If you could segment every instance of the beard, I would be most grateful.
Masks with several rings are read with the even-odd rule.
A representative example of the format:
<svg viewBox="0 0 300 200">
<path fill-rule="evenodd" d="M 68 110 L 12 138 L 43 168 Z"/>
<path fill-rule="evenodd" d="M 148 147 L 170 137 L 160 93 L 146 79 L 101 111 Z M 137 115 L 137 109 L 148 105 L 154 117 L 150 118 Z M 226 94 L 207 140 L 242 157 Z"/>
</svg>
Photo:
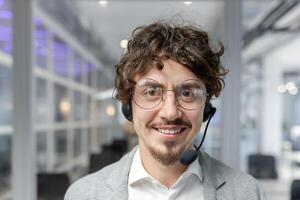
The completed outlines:
<svg viewBox="0 0 300 200">
<path fill-rule="evenodd" d="M 148 149 L 151 154 L 155 160 L 162 164 L 162 165 L 167 166 L 171 165 L 179 161 L 181 156 L 184 151 L 184 148 L 178 149 L 175 147 L 177 146 L 176 142 L 170 141 L 165 141 L 164 144 L 167 150 L 168 151 L 163 151 L 155 148 L 151 146 L 148 146 Z"/>
</svg>

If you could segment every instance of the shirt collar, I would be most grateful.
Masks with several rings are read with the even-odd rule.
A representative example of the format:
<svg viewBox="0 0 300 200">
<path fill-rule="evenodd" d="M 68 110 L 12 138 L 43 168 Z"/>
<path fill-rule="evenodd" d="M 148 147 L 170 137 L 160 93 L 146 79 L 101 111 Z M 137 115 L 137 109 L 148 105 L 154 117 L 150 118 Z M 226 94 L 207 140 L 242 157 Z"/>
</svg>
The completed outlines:
<svg viewBox="0 0 300 200">
<path fill-rule="evenodd" d="M 133 158 L 131 167 L 128 180 L 128 184 L 130 185 L 144 179 L 152 178 L 151 177 L 144 168 L 141 161 L 140 156 L 140 152 L 138 147 L 135 153 Z"/>
<path fill-rule="evenodd" d="M 128 180 L 128 184 L 131 185 L 142 180 L 144 180 L 148 179 L 153 181 L 154 179 L 148 173 L 144 168 L 141 161 L 139 148 L 137 148 L 137 150 L 134 155 L 130 171 Z M 202 183 L 203 179 L 200 164 L 198 161 L 198 159 L 195 160 L 195 161 L 190 164 L 185 172 L 179 177 L 177 181 L 180 179 L 185 178 L 187 178 L 192 175 L 196 175 L 200 180 Z"/>
</svg>

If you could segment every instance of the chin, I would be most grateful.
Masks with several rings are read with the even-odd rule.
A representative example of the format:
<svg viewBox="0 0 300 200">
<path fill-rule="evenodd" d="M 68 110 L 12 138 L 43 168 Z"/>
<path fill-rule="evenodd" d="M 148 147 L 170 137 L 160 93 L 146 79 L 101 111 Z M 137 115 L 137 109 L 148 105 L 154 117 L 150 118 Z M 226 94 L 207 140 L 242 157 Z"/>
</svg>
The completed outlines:
<svg viewBox="0 0 300 200">
<path fill-rule="evenodd" d="M 172 144 L 167 144 L 170 146 L 165 146 L 161 148 L 154 148 L 150 147 L 149 150 L 154 159 L 162 164 L 167 166 L 175 163 L 180 160 L 180 158 L 183 152 L 184 152 L 184 148 L 181 148 L 172 146 Z"/>
</svg>

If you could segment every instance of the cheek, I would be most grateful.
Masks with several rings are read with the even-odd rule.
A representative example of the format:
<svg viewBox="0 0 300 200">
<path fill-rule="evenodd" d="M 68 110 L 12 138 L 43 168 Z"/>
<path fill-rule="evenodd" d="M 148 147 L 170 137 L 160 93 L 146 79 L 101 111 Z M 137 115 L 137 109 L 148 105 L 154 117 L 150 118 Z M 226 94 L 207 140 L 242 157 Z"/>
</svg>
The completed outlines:
<svg viewBox="0 0 300 200">
<path fill-rule="evenodd" d="M 198 131 L 200 130 L 202 123 L 203 117 L 203 113 L 202 109 L 199 113 L 199 111 L 197 112 L 193 112 L 189 113 L 189 121 L 193 124 L 193 128 Z"/>
<path fill-rule="evenodd" d="M 135 106 L 135 105 L 132 106 L 133 118 L 133 124 L 136 130 L 136 131 L 146 126 L 155 116 L 156 111 L 155 113 L 153 110 L 145 110 Z"/>
</svg>

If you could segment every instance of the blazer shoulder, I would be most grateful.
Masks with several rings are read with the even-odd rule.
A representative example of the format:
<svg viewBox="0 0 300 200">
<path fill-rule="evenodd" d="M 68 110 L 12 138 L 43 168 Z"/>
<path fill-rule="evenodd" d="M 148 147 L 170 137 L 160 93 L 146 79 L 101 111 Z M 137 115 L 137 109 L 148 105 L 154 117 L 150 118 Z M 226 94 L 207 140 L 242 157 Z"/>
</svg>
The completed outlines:
<svg viewBox="0 0 300 200">
<path fill-rule="evenodd" d="M 215 166 L 217 166 L 220 173 L 221 173 L 225 180 L 227 182 L 238 186 L 239 185 L 241 184 L 247 186 L 255 186 L 259 185 L 259 183 L 255 178 L 248 174 L 244 172 L 237 170 L 234 169 L 219 161 L 215 161 L 219 163 Z"/>
<path fill-rule="evenodd" d="M 94 174 L 91 174 L 81 178 L 73 183 L 71 185 L 68 189 L 65 195 L 64 200 L 86 200 L 91 199 L 90 192 L 91 186 L 92 188 L 95 182 L 96 182 L 96 178 Z"/>
<path fill-rule="evenodd" d="M 98 171 L 87 175 L 83 177 L 71 184 L 71 185 L 68 189 L 65 195 L 64 200 L 89 200 L 94 199 L 93 196 L 95 196 L 100 190 L 103 195 L 105 191 L 110 192 L 110 188 L 105 184 L 105 180 L 109 177 L 114 170 L 117 164 L 118 163 L 114 163 L 110 165 L 109 165 Z M 97 197 L 101 197 L 101 193 L 100 196 Z"/>
<path fill-rule="evenodd" d="M 223 178 L 225 182 L 224 183 L 223 189 L 230 190 L 232 191 L 235 197 L 235 199 L 244 200 L 266 200 L 265 195 L 263 189 L 261 185 L 255 178 L 248 174 L 234 169 L 219 161 L 209 156 L 210 164 L 210 165 L 215 167 L 215 169 Z"/>
<path fill-rule="evenodd" d="M 258 182 L 257 180 L 250 175 L 244 172 L 239 171 L 232 168 L 220 161 L 213 158 L 206 153 L 204 153 L 205 158 L 206 156 L 205 160 L 209 162 L 208 165 L 211 168 L 215 169 L 215 171 L 219 173 L 223 177 L 225 181 L 236 182 L 241 182 L 239 181 L 248 182 L 251 184 L 254 184 Z"/>
<path fill-rule="evenodd" d="M 134 149 L 133 151 L 129 153 L 124 156 L 118 161 L 105 167 L 98 171 L 94 173 L 87 175 L 73 183 L 68 189 L 65 195 L 64 200 L 90 200 L 107 199 L 107 197 L 111 195 L 112 191 L 116 189 L 119 184 L 126 182 L 126 176 L 129 172 L 130 165 L 134 153 Z"/>
</svg>

